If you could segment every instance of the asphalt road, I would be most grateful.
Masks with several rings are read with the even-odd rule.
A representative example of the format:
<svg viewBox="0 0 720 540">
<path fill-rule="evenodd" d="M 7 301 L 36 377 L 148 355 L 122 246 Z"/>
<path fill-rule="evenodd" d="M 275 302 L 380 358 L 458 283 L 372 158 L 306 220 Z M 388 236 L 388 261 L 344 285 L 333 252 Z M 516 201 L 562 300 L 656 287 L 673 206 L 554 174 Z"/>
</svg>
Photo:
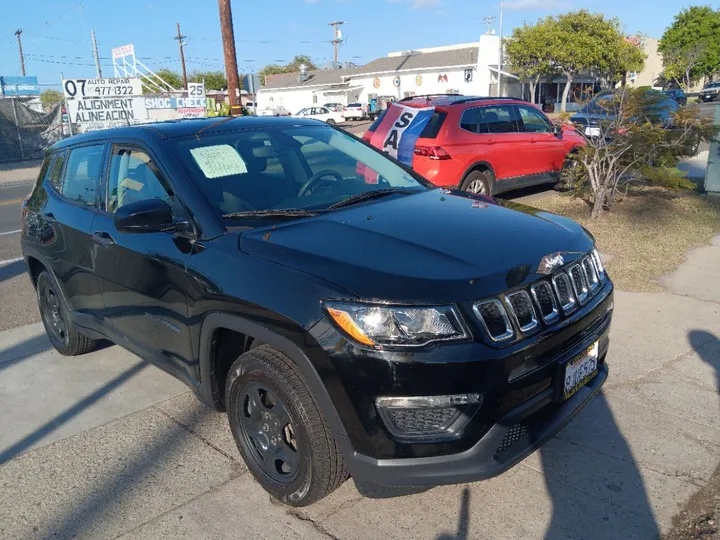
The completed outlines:
<svg viewBox="0 0 720 540">
<path fill-rule="evenodd" d="M 2 309 L 0 317 L 0 330 L 16 327 L 39 321 L 39 313 L 37 309 L 34 291 L 25 273 L 24 263 L 18 259 L 22 256 L 19 243 L 20 215 L 21 202 L 29 193 L 34 183 L 36 172 L 30 168 L 27 172 L 10 181 L 0 183 L 0 305 Z"/>
</svg>

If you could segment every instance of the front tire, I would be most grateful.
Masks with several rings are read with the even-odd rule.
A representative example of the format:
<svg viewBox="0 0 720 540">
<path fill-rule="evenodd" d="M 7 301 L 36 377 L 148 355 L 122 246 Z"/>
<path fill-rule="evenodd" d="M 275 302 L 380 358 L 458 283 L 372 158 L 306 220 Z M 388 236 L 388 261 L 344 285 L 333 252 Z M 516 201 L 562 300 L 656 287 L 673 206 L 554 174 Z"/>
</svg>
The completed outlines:
<svg viewBox="0 0 720 540">
<path fill-rule="evenodd" d="M 460 189 L 469 193 L 478 195 L 491 196 L 492 194 L 492 173 L 487 170 L 476 170 L 468 174 L 463 182 Z"/>
<path fill-rule="evenodd" d="M 288 505 L 299 507 L 311 504 L 325 497 L 346 480 L 348 475 L 332 434 L 292 360 L 267 345 L 262 345 L 243 354 L 234 363 L 228 376 L 226 390 L 227 408 L 230 427 L 241 455 L 255 478 L 270 495 Z"/>
<path fill-rule="evenodd" d="M 46 332 L 54 348 L 61 354 L 68 356 L 75 356 L 85 354 L 97 348 L 97 341 L 90 338 L 78 331 L 70 317 L 70 313 L 60 292 L 59 287 L 47 270 L 43 270 L 38 276 L 36 284 L 36 291 L 39 309 Z"/>
</svg>

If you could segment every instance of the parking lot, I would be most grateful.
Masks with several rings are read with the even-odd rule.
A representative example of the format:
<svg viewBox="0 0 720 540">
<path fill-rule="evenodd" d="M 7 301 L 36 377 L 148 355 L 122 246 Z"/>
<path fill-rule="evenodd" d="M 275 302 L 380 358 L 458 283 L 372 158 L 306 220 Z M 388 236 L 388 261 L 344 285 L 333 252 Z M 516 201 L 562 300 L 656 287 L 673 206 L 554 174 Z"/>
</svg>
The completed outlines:
<svg viewBox="0 0 720 540">
<path fill-rule="evenodd" d="M 720 471 L 720 235 L 708 246 L 691 251 L 685 264 L 662 280 L 666 293 L 616 292 L 609 361 L 611 375 L 602 393 L 548 444 L 499 478 L 466 485 L 438 487 L 420 494 L 392 499 L 362 498 L 350 479 L 324 501 L 303 509 L 292 509 L 271 500 L 248 472 L 237 451 L 224 416 L 207 410 L 179 381 L 112 344 L 85 356 L 66 358 L 55 352 L 45 336 L 19 250 L 18 221 L 20 202 L 31 189 L 38 163 L 0 167 L 0 402 L 0 485 L 0 538 L 308 538 L 651 539 L 671 530 L 675 520 Z M 553 192 L 537 189 L 513 195 L 526 204 Z M 357 135 L 365 131 L 370 122 L 357 122 L 345 127 Z"/>
</svg>

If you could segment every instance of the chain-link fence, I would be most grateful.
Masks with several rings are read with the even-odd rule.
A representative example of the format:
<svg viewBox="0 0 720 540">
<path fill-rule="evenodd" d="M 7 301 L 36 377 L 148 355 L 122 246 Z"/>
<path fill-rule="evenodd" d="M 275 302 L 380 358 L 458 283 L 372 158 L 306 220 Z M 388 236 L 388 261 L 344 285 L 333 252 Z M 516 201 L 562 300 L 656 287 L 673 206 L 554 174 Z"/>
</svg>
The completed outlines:
<svg viewBox="0 0 720 540">
<path fill-rule="evenodd" d="M 39 112 L 30 108 L 26 103 L 28 98 L 20 98 L 9 97 L 0 99 L 0 162 L 5 161 L 42 158 L 45 150 L 64 136 L 61 106 L 57 105 L 49 112 Z"/>
</svg>

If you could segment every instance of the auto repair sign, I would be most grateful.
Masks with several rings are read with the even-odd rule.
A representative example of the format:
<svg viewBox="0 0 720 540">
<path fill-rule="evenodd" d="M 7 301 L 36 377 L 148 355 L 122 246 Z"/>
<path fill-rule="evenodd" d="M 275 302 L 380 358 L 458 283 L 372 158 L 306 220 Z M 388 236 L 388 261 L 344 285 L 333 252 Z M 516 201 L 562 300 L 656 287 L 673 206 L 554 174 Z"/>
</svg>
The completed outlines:
<svg viewBox="0 0 720 540">
<path fill-rule="evenodd" d="M 394 103 L 388 109 L 369 141 L 371 145 L 378 148 L 407 165 L 412 165 L 414 151 L 417 140 L 422 132 L 429 122 L 434 112 L 434 107 L 427 107 L 419 108 L 406 106 Z"/>
</svg>

